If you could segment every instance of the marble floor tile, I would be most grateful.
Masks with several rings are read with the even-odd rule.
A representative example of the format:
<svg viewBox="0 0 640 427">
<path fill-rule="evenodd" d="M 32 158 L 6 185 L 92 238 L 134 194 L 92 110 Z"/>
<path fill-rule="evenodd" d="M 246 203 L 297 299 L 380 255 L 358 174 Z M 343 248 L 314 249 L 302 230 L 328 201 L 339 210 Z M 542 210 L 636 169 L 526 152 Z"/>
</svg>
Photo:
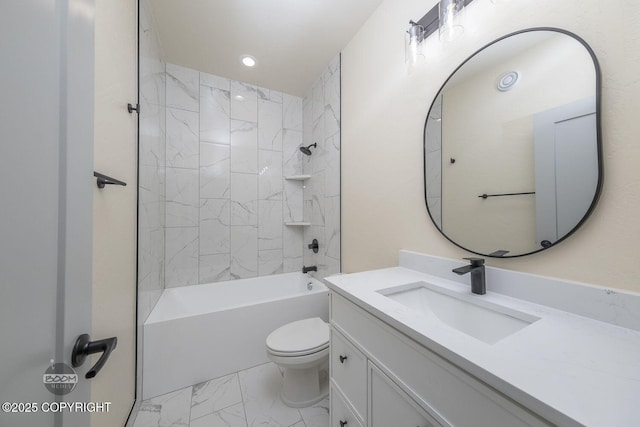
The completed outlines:
<svg viewBox="0 0 640 427">
<path fill-rule="evenodd" d="M 329 409 L 329 396 L 321 401 L 307 408 L 301 408 L 299 409 L 303 419 L 305 427 L 328 427 L 330 422 Z"/>
<path fill-rule="evenodd" d="M 247 423 L 245 415 L 244 407 L 241 402 L 240 403 L 191 421 L 190 427 L 247 427 Z"/>
<path fill-rule="evenodd" d="M 276 365 L 270 362 L 250 369 L 239 372 L 239 379 L 244 402 L 248 427 L 288 427 L 302 421 L 300 411 L 294 408 L 287 407 L 281 400 L 279 394 L 283 375 Z"/>
<path fill-rule="evenodd" d="M 199 384 L 193 386 L 193 391 L 191 403 L 191 421 L 213 413 L 228 407 L 242 402 L 242 398 L 238 379 L 238 375 L 236 373 L 215 379 Z"/>
<path fill-rule="evenodd" d="M 142 402 L 133 427 L 189 427 L 190 419 L 190 405 L 192 393 L 192 386 L 150 399 Z"/>
<path fill-rule="evenodd" d="M 147 400 L 142 403 L 133 427 L 329 427 L 329 398 L 309 407 L 297 409 L 288 407 L 281 402 L 279 395 L 282 378 L 282 370 L 272 362 L 215 379 Z"/>
</svg>

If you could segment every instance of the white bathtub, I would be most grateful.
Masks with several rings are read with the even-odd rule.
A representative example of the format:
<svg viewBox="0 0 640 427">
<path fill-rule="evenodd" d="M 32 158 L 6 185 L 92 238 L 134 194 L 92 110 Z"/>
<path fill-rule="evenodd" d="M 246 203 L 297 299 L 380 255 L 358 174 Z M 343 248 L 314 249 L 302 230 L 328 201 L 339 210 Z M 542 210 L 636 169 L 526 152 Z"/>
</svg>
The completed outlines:
<svg viewBox="0 0 640 427">
<path fill-rule="evenodd" d="M 276 275 L 165 289 L 144 325 L 143 348 L 143 400 L 267 362 L 265 343 L 266 336 L 278 327 L 292 321 L 310 317 L 319 317 L 328 322 L 329 306 L 329 291 L 322 283 L 302 273 L 288 273 Z M 312 290 L 307 289 L 308 282 L 312 282 Z"/>
</svg>

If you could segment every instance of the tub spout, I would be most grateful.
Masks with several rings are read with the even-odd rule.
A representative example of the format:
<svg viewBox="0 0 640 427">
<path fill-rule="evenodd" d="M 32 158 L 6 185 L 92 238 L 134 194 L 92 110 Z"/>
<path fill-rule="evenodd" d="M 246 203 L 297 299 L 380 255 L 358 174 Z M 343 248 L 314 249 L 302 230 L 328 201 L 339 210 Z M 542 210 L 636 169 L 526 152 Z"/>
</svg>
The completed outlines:
<svg viewBox="0 0 640 427">
<path fill-rule="evenodd" d="M 305 274 L 311 271 L 317 272 L 317 266 L 308 266 L 310 267 L 303 266 L 302 271 Z"/>
</svg>

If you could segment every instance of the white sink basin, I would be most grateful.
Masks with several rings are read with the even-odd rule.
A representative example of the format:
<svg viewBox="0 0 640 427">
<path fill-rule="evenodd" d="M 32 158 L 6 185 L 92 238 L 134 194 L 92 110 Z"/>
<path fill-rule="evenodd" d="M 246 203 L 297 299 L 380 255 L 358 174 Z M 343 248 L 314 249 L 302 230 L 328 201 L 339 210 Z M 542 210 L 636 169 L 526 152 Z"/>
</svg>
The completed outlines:
<svg viewBox="0 0 640 427">
<path fill-rule="evenodd" d="M 417 282 L 395 287 L 379 290 L 379 293 L 409 308 L 417 311 L 427 316 L 434 316 L 445 324 L 463 333 L 489 344 L 493 344 L 504 338 L 517 332 L 540 318 L 482 300 L 482 296 L 477 296 L 469 294 L 462 294 L 425 282 Z"/>
</svg>

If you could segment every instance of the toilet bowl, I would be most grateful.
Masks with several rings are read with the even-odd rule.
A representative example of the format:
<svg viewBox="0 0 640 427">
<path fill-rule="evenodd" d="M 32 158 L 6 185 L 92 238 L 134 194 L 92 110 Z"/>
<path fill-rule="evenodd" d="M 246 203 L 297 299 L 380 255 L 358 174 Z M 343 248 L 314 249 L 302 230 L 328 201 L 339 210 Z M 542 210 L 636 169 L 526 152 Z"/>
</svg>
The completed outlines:
<svg viewBox="0 0 640 427">
<path fill-rule="evenodd" d="M 329 325 L 319 318 L 311 318 L 289 323 L 273 331 L 266 339 L 267 357 L 285 371 L 280 395 L 283 402 L 289 407 L 306 407 L 318 402 L 328 395 L 328 377 L 327 373 L 329 349 Z"/>
</svg>

